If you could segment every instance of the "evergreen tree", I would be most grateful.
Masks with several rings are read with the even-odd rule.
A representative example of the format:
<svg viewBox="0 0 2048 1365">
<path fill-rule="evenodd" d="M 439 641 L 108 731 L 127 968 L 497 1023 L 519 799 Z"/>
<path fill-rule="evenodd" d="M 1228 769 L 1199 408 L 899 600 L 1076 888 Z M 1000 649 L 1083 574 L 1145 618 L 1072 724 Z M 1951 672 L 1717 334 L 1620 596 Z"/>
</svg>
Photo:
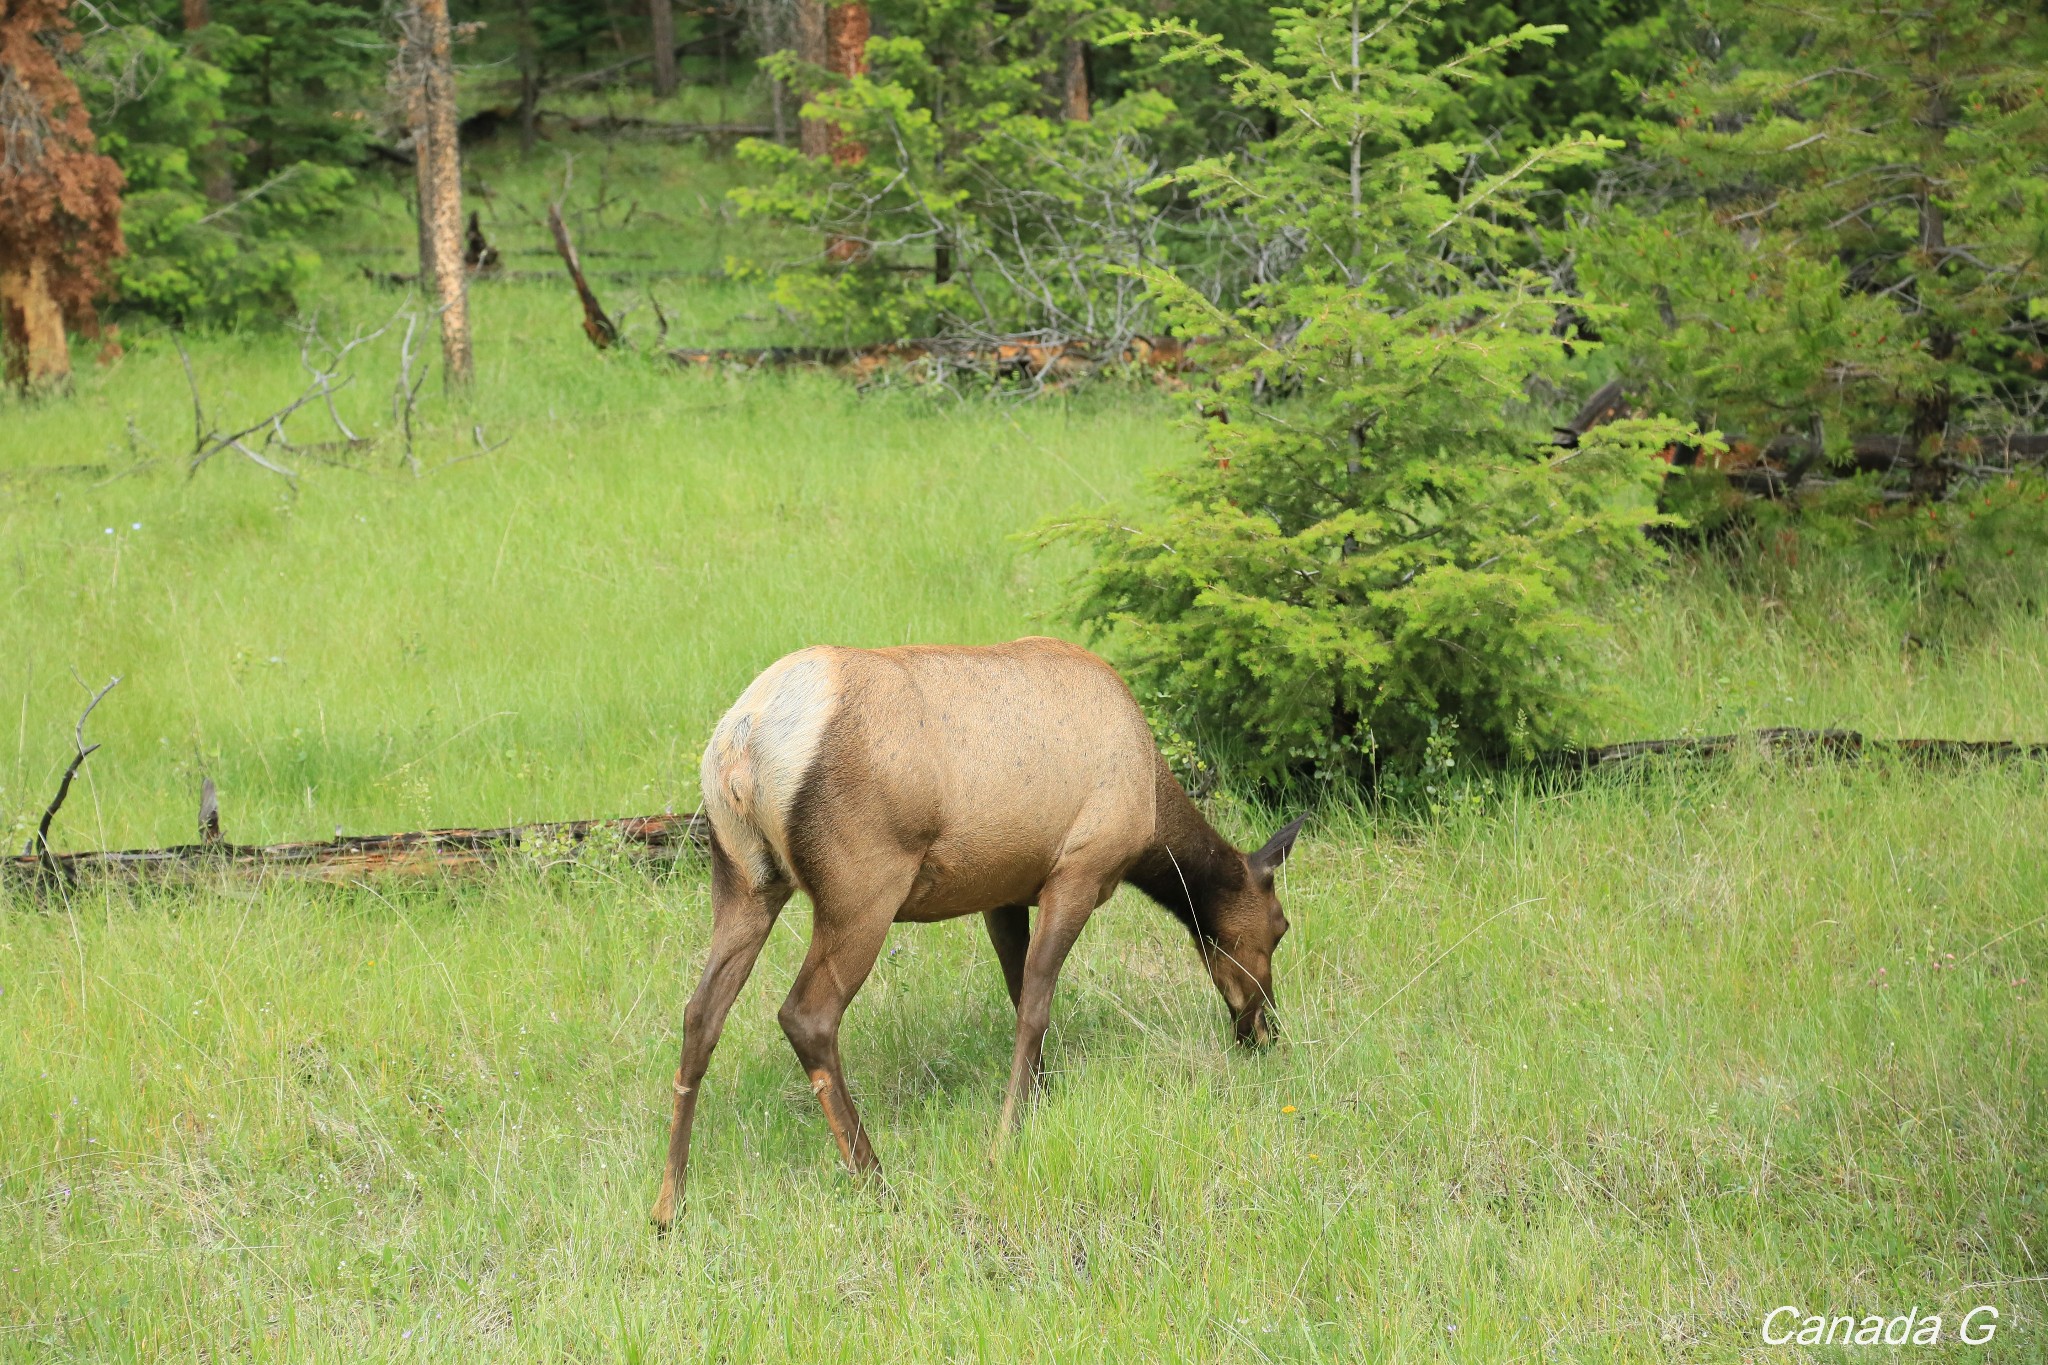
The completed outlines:
<svg viewBox="0 0 2048 1365">
<path fill-rule="evenodd" d="M 360 164 L 377 131 L 388 45 L 381 27 L 381 5 L 369 0 L 211 0 L 212 23 L 206 32 L 213 59 L 231 78 L 222 93 L 225 118 L 238 136 L 237 151 L 243 162 L 241 181 L 260 181 L 300 163 L 345 167 Z"/>
<path fill-rule="evenodd" d="M 117 308 L 187 324 L 248 325 L 288 315 L 320 258 L 302 241 L 305 228 L 336 208 L 354 176 L 347 167 L 318 159 L 293 161 L 256 180 L 250 142 L 236 134 L 233 67 L 251 62 L 255 42 L 218 23 L 172 37 L 155 26 L 139 23 L 101 29 L 84 47 L 76 65 L 79 87 L 101 133 L 102 144 L 127 177 L 123 219 L 128 249 L 111 272 L 112 295 Z M 319 145 L 301 144 L 321 157 L 348 157 L 361 130 Z M 219 203 L 205 182 L 210 171 L 225 175 L 227 199 Z M 356 109 L 357 117 L 330 121 L 368 129 L 368 114 Z"/>
<path fill-rule="evenodd" d="M 2039 425 L 2048 406 L 2048 298 L 2048 90 L 2048 28 L 2035 7 L 1953 0 L 1901 8 L 1825 0 L 1792 8 L 1714 3 L 1699 11 L 1699 48 L 1668 80 L 1640 88 L 1651 117 L 1641 138 L 1652 179 L 1574 236 L 1587 292 L 1621 310 L 1611 329 L 1632 392 L 1765 445 L 1791 442 L 1793 476 L 1904 465 L 1895 480 L 1920 497 L 1942 494 L 1959 470 L 2000 457 L 2002 433 Z M 1859 515 L 1875 501 L 1867 489 L 1853 494 Z"/>
<path fill-rule="evenodd" d="M 808 151 L 759 140 L 742 144 L 742 154 L 768 172 L 762 182 L 733 192 L 742 212 L 815 231 L 815 254 L 797 262 L 772 262 L 779 302 L 821 331 L 854 340 L 951 332 L 998 334 L 1026 332 L 1119 345 L 1139 323 L 1139 288 L 1121 269 L 1138 264 L 1156 236 L 1157 210 L 1140 199 L 1156 168 L 1142 141 L 1171 111 L 1162 96 L 1142 91 L 1092 105 L 1086 118 L 1069 117 L 1064 78 L 1072 45 L 1124 27 L 1125 13 L 1088 0 L 1017 7 L 948 3 L 880 3 L 870 8 L 879 35 L 866 44 L 868 71 L 842 75 L 790 51 L 770 56 L 769 68 L 808 96 L 806 125 L 818 134 Z"/>
<path fill-rule="evenodd" d="M 1141 693 L 1196 735 L 1225 740 L 1254 781 L 1346 774 L 1420 762 L 1434 741 L 1491 758 L 1525 755 L 1580 735 L 1594 713 L 1587 606 L 1599 583 L 1649 570 L 1657 553 L 1644 533 L 1665 442 L 1709 439 L 1662 420 L 1614 423 L 1569 450 L 1553 444 L 1551 410 L 1529 396 L 1571 386 L 1575 363 L 1556 327 L 1560 301 L 1548 279 L 1514 265 L 1530 191 L 1547 175 L 1587 165 L 1615 143 L 1585 135 L 1536 147 L 1496 174 L 1467 180 L 1477 141 L 1444 133 L 1443 109 L 1500 57 L 1553 39 L 1557 30 L 1526 26 L 1431 63 L 1420 49 L 1440 36 L 1433 5 L 1325 2 L 1276 12 L 1277 58 L 1268 66 L 1174 21 L 1149 30 L 1173 44 L 1170 59 L 1223 68 L 1235 103 L 1270 120 L 1276 134 L 1244 154 L 1200 160 L 1172 177 L 1192 196 L 1242 218 L 1269 243 L 1274 270 L 1236 309 L 1217 308 L 1179 275 L 1156 269 L 1147 276 L 1182 332 L 1212 336 L 1202 350 L 1219 392 L 1204 396 L 1207 458 L 1168 477 L 1163 514 L 1113 510 L 1076 519 L 1054 533 L 1090 542 L 1097 559 L 1079 582 L 1078 617 L 1107 635 Z"/>
</svg>

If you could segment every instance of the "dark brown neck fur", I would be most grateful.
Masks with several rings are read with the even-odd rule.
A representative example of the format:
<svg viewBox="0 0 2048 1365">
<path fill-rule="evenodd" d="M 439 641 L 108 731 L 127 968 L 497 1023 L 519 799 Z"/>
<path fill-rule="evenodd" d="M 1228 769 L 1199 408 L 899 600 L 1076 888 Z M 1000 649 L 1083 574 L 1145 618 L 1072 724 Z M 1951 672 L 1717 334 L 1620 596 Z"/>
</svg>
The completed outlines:
<svg viewBox="0 0 2048 1365">
<path fill-rule="evenodd" d="M 1173 776 L 1162 757 L 1157 759 L 1157 835 L 1154 842 L 1127 871 L 1123 879 L 1175 915 L 1199 940 L 1213 937 L 1214 909 L 1225 897 L 1241 892 L 1248 877 L 1244 856 L 1211 826 Z"/>
</svg>

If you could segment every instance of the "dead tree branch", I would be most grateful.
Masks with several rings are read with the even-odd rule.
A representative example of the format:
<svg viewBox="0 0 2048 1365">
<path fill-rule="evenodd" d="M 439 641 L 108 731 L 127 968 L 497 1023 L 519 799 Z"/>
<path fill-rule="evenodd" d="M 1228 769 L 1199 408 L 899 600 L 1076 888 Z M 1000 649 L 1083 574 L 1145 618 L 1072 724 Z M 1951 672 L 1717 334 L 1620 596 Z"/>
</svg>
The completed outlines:
<svg viewBox="0 0 2048 1365">
<path fill-rule="evenodd" d="M 297 473 L 263 453 L 273 447 L 322 459 L 324 450 L 358 450 L 373 443 L 351 429 L 340 413 L 334 397 L 354 381 L 348 366 L 354 352 L 384 336 L 400 317 L 415 317 L 408 304 L 383 324 L 371 330 L 357 329 L 346 341 L 336 344 L 321 336 L 317 314 L 296 325 L 300 338 L 300 365 L 309 378 L 305 388 L 290 401 L 264 415 L 233 430 L 223 432 L 209 421 L 191 361 L 179 338 L 174 339 L 192 397 L 195 441 L 188 462 L 188 476 L 196 475 L 200 467 L 215 455 L 230 449 L 296 485 Z M 322 404 L 340 440 L 303 445 L 294 444 L 286 435 L 285 420 L 316 401 Z M 267 429 L 259 450 L 248 439 Z"/>
<path fill-rule="evenodd" d="M 23 857 L 33 856 L 44 874 L 55 875 L 57 864 L 50 851 L 48 836 L 53 821 L 67 799 L 72 782 L 84 763 L 101 745 L 97 742 L 89 746 L 83 741 L 83 728 L 93 711 L 104 697 L 123 680 L 117 674 L 103 687 L 91 695 L 74 728 L 75 755 L 65 769 L 55 794 L 42 815 L 35 836 Z"/>
<path fill-rule="evenodd" d="M 583 311 L 583 329 L 595 347 L 600 351 L 608 349 L 619 340 L 618 328 L 612 319 L 606 314 L 586 281 L 576 251 L 561 213 L 559 201 L 549 205 L 548 221 L 557 249 L 576 289 Z"/>
<path fill-rule="evenodd" d="M 204 447 L 207 439 L 207 427 L 200 393 L 188 354 L 182 344 L 182 339 L 174 334 L 173 341 L 180 358 L 192 397 L 194 422 L 194 441 L 192 451 L 195 458 Z"/>
<path fill-rule="evenodd" d="M 213 779 L 209 776 L 203 778 L 198 826 L 200 843 L 204 845 L 218 845 L 223 842 L 218 807 L 217 790 Z"/>
<path fill-rule="evenodd" d="M 420 319 L 418 312 L 409 309 L 405 311 L 406 328 L 401 340 L 399 369 L 393 393 L 393 423 L 400 433 L 402 449 L 401 458 L 415 477 L 421 473 L 421 466 L 414 449 L 414 418 L 417 396 L 427 377 L 429 366 L 422 364 L 417 380 L 412 376 L 412 367 L 415 360 L 413 347 Z"/>
</svg>

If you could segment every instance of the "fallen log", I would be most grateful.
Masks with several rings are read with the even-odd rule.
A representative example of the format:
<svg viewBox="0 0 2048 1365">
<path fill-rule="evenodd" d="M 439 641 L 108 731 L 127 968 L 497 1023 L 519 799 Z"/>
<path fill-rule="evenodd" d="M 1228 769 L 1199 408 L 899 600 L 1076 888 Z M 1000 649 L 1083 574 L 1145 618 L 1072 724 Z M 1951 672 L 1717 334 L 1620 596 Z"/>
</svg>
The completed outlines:
<svg viewBox="0 0 2048 1365">
<path fill-rule="evenodd" d="M 1962 472 L 1974 472 L 1979 468 L 2039 461 L 2048 457 L 2048 434 L 2000 433 L 1934 439 L 1926 449 L 1927 459 Z M 1862 434 L 1851 437 L 1849 461 L 1836 467 L 1883 474 L 1913 464 L 1920 449 L 1910 437 L 1879 434 Z M 1787 435 L 1774 438 L 1757 453 L 1776 459 L 1793 458 L 1808 452 L 1808 437 Z"/>
<path fill-rule="evenodd" d="M 670 140 L 702 137 L 712 141 L 729 140 L 751 137 L 770 138 L 775 130 L 769 125 L 669 121 L 609 114 L 582 116 L 563 115 L 550 111 L 540 111 L 542 117 L 561 120 L 569 131 Z"/>
<path fill-rule="evenodd" d="M 1642 740 L 1559 752 L 1542 761 L 1538 767 L 1586 770 L 1615 766 L 1650 757 L 1697 759 L 1717 758 L 1748 750 L 1768 758 L 1796 761 L 1830 758 L 1855 761 L 1867 756 L 1890 755 L 1925 763 L 1949 763 L 1971 760 L 2010 759 L 2048 759 L 2048 744 L 2001 740 L 1979 741 L 1936 739 L 1875 739 L 1853 730 L 1771 727 L 1757 730 L 1696 737 Z"/>
<path fill-rule="evenodd" d="M 826 368 L 864 382 L 892 367 L 931 366 L 1035 383 L 1076 379 L 1113 365 L 1124 364 L 1176 374 L 1188 369 L 1190 348 L 1201 343 L 1164 336 L 1135 335 L 1121 347 L 1108 351 L 1084 340 L 1052 341 L 1018 338 L 981 342 L 936 338 L 844 347 L 814 346 L 777 346 L 754 348 L 675 348 L 666 353 L 680 367 L 757 369 L 802 366 Z"/>
<path fill-rule="evenodd" d="M 599 848 L 647 867 L 668 864 L 708 847 L 708 825 L 695 813 L 537 823 L 486 829 L 458 828 L 253 846 L 220 843 L 217 805 L 209 785 L 202 801 L 199 843 L 162 848 L 55 853 L 35 849 L 0 862 L 0 888 L 49 889 L 91 880 L 201 883 L 220 879 L 347 883 L 378 877 L 461 877 L 512 866 L 542 867 L 579 862 Z M 2048 760 L 2048 743 L 1930 739 L 1874 739 L 1852 730 L 1777 727 L 1707 736 L 1643 740 L 1562 751 L 1537 762 L 1538 770 L 1573 772 L 1616 769 L 1654 758 L 1703 761 L 1749 752 L 1770 760 L 1797 763 L 1828 759 L 1852 763 L 1883 754 L 1926 765 L 2007 760 Z"/>
<path fill-rule="evenodd" d="M 262 879 L 343 883 L 375 876 L 459 876 L 523 862 L 538 865 L 578 861 L 593 841 L 643 863 L 672 862 L 707 843 L 702 820 L 690 813 L 528 824 L 488 829 L 447 829 L 252 846 L 218 843 L 217 807 L 208 807 L 202 814 L 202 842 L 166 848 L 23 854 L 0 863 L 0 886 L 37 887 L 96 879 L 139 881 L 202 881 L 215 878 Z"/>
<path fill-rule="evenodd" d="M 1819 490 L 1856 474 L 1907 475 L 1912 487 L 1882 490 L 1878 497 L 1887 502 L 1945 499 L 1959 481 L 2007 476 L 2020 467 L 2048 464 L 2048 433 L 1963 433 L 1932 438 L 1923 444 L 1908 436 L 1879 433 L 1853 434 L 1845 459 L 1824 463 L 1814 434 L 1782 434 L 1762 440 L 1731 435 L 1725 451 L 1706 461 L 1694 447 L 1672 447 L 1664 455 L 1674 469 L 1694 469 L 1720 475 L 1730 489 L 1749 498 L 1784 500 L 1802 490 Z M 1594 428 L 1635 412 L 1622 380 L 1616 378 L 1596 391 L 1569 422 L 1556 428 L 1556 445 L 1571 449 Z"/>
</svg>

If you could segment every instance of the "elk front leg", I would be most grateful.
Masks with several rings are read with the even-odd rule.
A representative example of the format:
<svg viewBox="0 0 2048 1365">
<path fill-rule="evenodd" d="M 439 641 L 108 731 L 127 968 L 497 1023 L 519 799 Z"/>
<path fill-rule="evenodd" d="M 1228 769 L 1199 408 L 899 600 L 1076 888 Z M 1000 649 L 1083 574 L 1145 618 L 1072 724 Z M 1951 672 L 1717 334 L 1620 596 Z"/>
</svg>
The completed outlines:
<svg viewBox="0 0 2048 1365">
<path fill-rule="evenodd" d="M 1043 1038 L 1049 1026 L 1051 1003 L 1062 964 L 1090 915 L 1107 897 L 1096 878 L 1075 876 L 1061 879 L 1056 873 L 1041 892 L 1039 922 L 1025 957 L 1022 986 L 1019 993 L 1013 1065 L 990 1158 L 995 1159 L 1016 1127 L 1021 1106 L 1035 1089 L 1043 1068 Z"/>
<path fill-rule="evenodd" d="M 1003 972 L 1009 996 L 1015 1009 L 1021 1002 L 1026 960 L 1030 941 L 1029 906 L 1018 905 L 1001 907 L 984 912 L 985 926 Z"/>
<path fill-rule="evenodd" d="M 691 1136 L 699 1088 L 731 1004 L 749 976 L 759 952 L 791 892 L 788 887 L 754 889 L 713 844 L 713 931 L 704 973 L 684 1012 L 684 1037 L 673 1087 L 671 1128 L 664 1178 L 650 1219 L 658 1231 L 666 1233 L 683 1201 Z"/>
</svg>

